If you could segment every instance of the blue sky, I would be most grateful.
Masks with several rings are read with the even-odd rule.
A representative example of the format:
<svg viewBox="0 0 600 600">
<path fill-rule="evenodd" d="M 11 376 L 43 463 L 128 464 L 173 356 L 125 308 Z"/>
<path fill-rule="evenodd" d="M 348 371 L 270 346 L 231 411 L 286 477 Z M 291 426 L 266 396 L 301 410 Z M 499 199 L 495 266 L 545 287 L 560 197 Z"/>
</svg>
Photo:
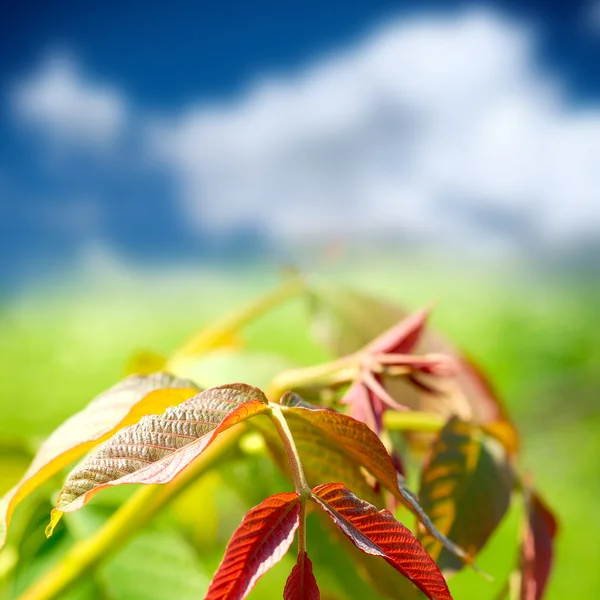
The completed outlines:
<svg viewBox="0 0 600 600">
<path fill-rule="evenodd" d="M 249 249 L 276 253 L 279 247 L 348 240 L 417 242 L 445 247 L 482 248 L 491 254 L 529 252 L 560 254 L 597 239 L 600 212 L 600 2 L 506 2 L 486 5 L 470 2 L 307 2 L 294 6 L 289 3 L 108 2 L 92 4 L 65 2 L 7 2 L 0 29 L 0 284 L 6 288 L 76 264 L 83 268 L 98 254 L 119 261 L 185 262 L 208 256 L 236 256 Z"/>
</svg>

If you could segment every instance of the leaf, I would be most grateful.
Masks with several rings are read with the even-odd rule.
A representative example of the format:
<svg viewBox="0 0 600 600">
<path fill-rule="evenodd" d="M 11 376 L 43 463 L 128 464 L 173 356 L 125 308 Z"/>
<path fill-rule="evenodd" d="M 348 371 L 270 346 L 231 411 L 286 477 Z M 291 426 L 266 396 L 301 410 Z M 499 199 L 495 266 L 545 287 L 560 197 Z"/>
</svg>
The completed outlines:
<svg viewBox="0 0 600 600">
<path fill-rule="evenodd" d="M 439 353 L 451 356 L 459 369 L 455 380 L 450 379 L 442 385 L 443 396 L 427 393 L 427 381 L 415 378 L 414 384 L 424 383 L 422 391 L 398 378 L 386 378 L 385 387 L 397 403 L 419 410 L 427 410 L 440 413 L 448 417 L 455 413 L 477 423 L 503 421 L 513 429 L 510 438 L 518 441 L 518 435 L 493 387 L 475 363 L 439 334 L 429 329 L 419 332 L 419 341 L 410 351 L 421 355 Z M 335 285 L 319 283 L 311 286 L 311 304 L 314 335 L 337 356 L 349 354 L 369 345 L 386 330 L 407 317 L 409 311 L 393 303 L 362 292 Z M 440 382 L 436 381 L 437 388 Z"/>
<path fill-rule="evenodd" d="M 334 479 L 348 485 L 352 485 L 351 481 L 342 475 L 353 471 L 355 480 L 363 481 L 361 487 L 351 487 L 370 500 L 380 501 L 380 494 L 374 493 L 373 484 L 367 481 L 362 471 L 365 471 L 392 491 L 397 490 L 397 477 L 395 469 L 388 454 L 379 438 L 363 423 L 346 415 L 330 410 L 316 408 L 310 409 L 298 405 L 293 407 L 282 407 L 285 416 L 299 451 L 310 486 Z M 365 487 L 369 490 L 369 495 L 365 494 Z"/>
<path fill-rule="evenodd" d="M 346 452 L 334 441 L 321 434 L 320 430 L 305 421 L 297 420 L 293 422 L 289 420 L 288 425 L 290 426 L 308 484 L 311 487 L 335 478 L 356 491 L 371 502 L 377 504 L 382 502 L 381 492 L 376 489 L 373 478 L 363 470 L 358 462 L 349 458 Z M 260 432 L 273 459 L 279 468 L 291 478 L 291 472 L 287 455 L 279 437 L 270 422 L 262 422 L 261 418 L 252 422 L 252 427 L 256 427 Z"/>
<path fill-rule="evenodd" d="M 15 508 L 24 498 L 67 465 L 78 458 L 125 426 L 135 423 L 145 414 L 163 412 L 167 407 L 175 405 L 194 395 L 198 390 L 194 383 L 186 379 L 177 378 L 165 373 L 155 373 L 148 376 L 130 376 L 95 398 L 81 411 L 72 416 L 50 435 L 40 448 L 22 479 L 15 487 L 6 494 L 0 503 L 0 549 L 5 543 L 8 525 Z"/>
<path fill-rule="evenodd" d="M 556 518 L 538 494 L 533 493 L 528 503 L 528 512 L 525 533 L 522 550 L 521 565 L 521 587 L 520 600 L 541 600 L 548 581 L 554 558 L 554 539 L 558 528 Z"/>
<path fill-rule="evenodd" d="M 429 309 L 422 309 L 418 311 L 400 319 L 392 326 L 367 345 L 366 351 L 373 354 L 380 353 L 408 354 L 413 351 L 423 334 L 429 313 Z"/>
<path fill-rule="evenodd" d="M 310 409 L 298 406 L 292 407 L 281 407 L 295 439 L 295 429 L 308 426 L 317 432 L 321 440 L 329 440 L 337 445 L 352 459 L 366 469 L 392 491 L 397 488 L 397 476 L 396 471 L 387 452 L 380 439 L 363 423 L 347 415 L 330 410 L 320 409 Z"/>
<path fill-rule="evenodd" d="M 271 496 L 249 511 L 227 545 L 224 557 L 210 585 L 205 600 L 241 600 L 249 594 L 258 579 L 284 556 L 291 544 L 300 521 L 300 495 L 295 492 L 288 492 Z"/>
<path fill-rule="evenodd" d="M 342 485 L 337 483 L 330 483 L 319 486 L 313 490 L 312 496 L 332 518 L 339 529 L 364 553 L 382 557 L 405 577 L 412 581 L 430 600 L 451 600 L 451 596 L 444 578 L 436 564 L 416 537 L 387 510 L 378 511 L 374 506 L 358 498 Z"/>
<path fill-rule="evenodd" d="M 312 564 L 306 552 L 299 553 L 296 565 L 294 566 L 286 583 L 283 596 L 284 600 L 320 600 L 320 592 L 315 578 L 312 571 Z"/>
<path fill-rule="evenodd" d="M 364 423 L 346 415 L 329 410 L 304 408 L 298 405 L 282 408 L 297 445 L 309 484 L 322 483 L 325 475 L 334 478 L 338 474 L 338 479 L 348 486 L 348 482 L 339 475 L 348 471 L 348 466 L 344 467 L 343 463 L 357 465 L 365 469 L 378 480 L 419 519 L 427 531 L 450 552 L 471 565 L 472 561 L 464 551 L 439 531 L 397 472 L 390 457 L 378 436 Z M 333 447 L 342 460 L 334 461 L 331 451 L 325 450 Z M 372 490 L 369 496 L 360 492 L 363 497 L 370 499 L 373 495 Z M 359 487 L 351 487 L 357 492 Z M 335 463 L 336 469 L 331 468 Z"/>
<path fill-rule="evenodd" d="M 176 530 L 164 522 L 152 524 L 142 530 L 121 549 L 92 571 L 77 579 L 70 590 L 59 594 L 60 600 L 89 599 L 120 600 L 195 600 L 204 597 L 210 581 L 198 559 L 197 554 L 187 538 L 187 532 Z M 27 534 L 19 539 L 21 555 L 12 583 L 12 598 L 20 597 L 35 581 L 49 571 L 59 569 L 64 556 L 74 544 L 90 538 L 106 523 L 112 511 L 103 507 L 94 505 L 73 515 L 66 526 L 49 541 L 40 539 L 38 527 L 30 528 Z M 35 516 L 45 520 L 47 506 L 40 506 Z"/>
<path fill-rule="evenodd" d="M 432 447 L 430 458 L 422 472 L 419 498 L 421 505 L 439 531 L 453 540 L 470 555 L 474 556 L 483 546 L 502 519 L 508 508 L 513 484 L 513 475 L 504 451 L 496 440 L 486 437 L 480 429 L 453 417 L 440 432 Z M 429 534 L 423 534 L 422 540 L 429 553 L 435 558 L 442 569 L 457 570 L 463 565 Z"/>
<path fill-rule="evenodd" d="M 210 578 L 205 574 L 194 549 L 187 538 L 187 532 L 158 525 L 147 527 L 136 535 L 120 551 L 97 570 L 95 579 L 104 589 L 98 589 L 94 598 L 110 598 L 110 600 L 170 600 L 175 597 L 179 600 L 194 600 L 203 597 L 207 590 Z M 104 512 L 90 506 L 87 510 L 78 512 L 69 522 L 69 530 L 77 534 L 78 539 L 90 538 L 106 521 Z"/>
<path fill-rule="evenodd" d="M 406 316 L 406 311 L 388 302 L 371 295 L 340 286 L 320 282 L 311 286 L 309 298 L 312 321 L 312 330 L 314 337 L 337 356 L 350 354 L 366 346 L 380 334 Z"/>
<path fill-rule="evenodd" d="M 145 416 L 135 425 L 123 429 L 101 446 L 70 474 L 57 499 L 57 508 L 64 513 L 80 509 L 97 492 L 107 487 L 135 483 L 152 484 L 169 482 L 205 449 L 220 432 L 242 421 L 267 410 L 267 400 L 259 389 L 242 384 L 231 384 L 207 390 L 160 415 Z"/>
</svg>

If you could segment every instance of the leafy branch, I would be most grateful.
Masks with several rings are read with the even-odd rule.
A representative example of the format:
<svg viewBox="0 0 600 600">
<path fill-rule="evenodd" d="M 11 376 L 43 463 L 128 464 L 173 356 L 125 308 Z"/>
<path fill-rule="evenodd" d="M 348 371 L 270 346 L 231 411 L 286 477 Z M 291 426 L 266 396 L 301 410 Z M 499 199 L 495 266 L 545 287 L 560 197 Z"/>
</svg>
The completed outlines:
<svg viewBox="0 0 600 600">
<path fill-rule="evenodd" d="M 344 315 L 343 334 L 353 322 L 362 332 L 346 340 L 367 339 L 361 346 L 344 340 L 344 354 L 325 363 L 283 371 L 275 376 L 265 393 L 244 383 L 232 383 L 200 391 L 194 382 L 166 373 L 134 374 L 95 399 L 85 409 L 67 421 L 44 443 L 21 482 L 4 498 L 0 518 L 0 546 L 4 541 L 10 518 L 20 501 L 68 464 L 87 453 L 87 457 L 72 470 L 58 496 L 47 532 L 50 536 L 62 515 L 83 508 L 95 494 L 110 487 L 138 484 L 146 486 L 121 507 L 95 535 L 75 545 L 58 566 L 47 573 L 21 597 L 26 600 L 48 600 L 55 597 L 113 553 L 191 483 L 222 462 L 250 422 L 264 438 L 275 462 L 292 477 L 294 492 L 275 493 L 250 510 L 232 537 L 206 595 L 210 599 L 243 599 L 259 578 L 285 555 L 298 531 L 298 556 L 284 589 L 284 600 L 317 599 L 320 593 L 307 550 L 306 514 L 311 502 L 363 553 L 380 557 L 432 600 L 452 599 L 445 577 L 470 564 L 506 514 L 513 489 L 524 489 L 514 461 L 519 437 L 500 404 L 475 368 L 449 346 L 439 342 L 426 331 L 427 310 L 400 317 L 393 311 L 387 330 L 366 333 L 363 313 L 358 320 Z M 327 301 L 303 279 L 297 278 L 195 336 L 163 366 L 176 371 L 177 362 L 227 343 L 242 327 L 282 302 L 305 293 L 323 305 Z M 546 557 L 556 530 L 555 518 L 533 490 L 519 571 L 522 577 L 522 600 L 540 599 L 551 567 Z M 419 495 L 409 490 L 403 476 L 402 451 L 386 433 L 420 433 L 404 440 L 417 454 L 424 447 Z M 400 504 L 417 516 L 418 526 L 415 534 L 396 519 L 392 510 Z M 336 305 L 356 309 L 357 298 Z M 371 299 L 362 305 L 372 312 L 375 305 Z M 309 392 L 311 403 L 297 394 Z M 327 407 L 312 403 L 327 398 Z M 266 423 L 254 418 L 262 415 L 270 418 Z"/>
</svg>

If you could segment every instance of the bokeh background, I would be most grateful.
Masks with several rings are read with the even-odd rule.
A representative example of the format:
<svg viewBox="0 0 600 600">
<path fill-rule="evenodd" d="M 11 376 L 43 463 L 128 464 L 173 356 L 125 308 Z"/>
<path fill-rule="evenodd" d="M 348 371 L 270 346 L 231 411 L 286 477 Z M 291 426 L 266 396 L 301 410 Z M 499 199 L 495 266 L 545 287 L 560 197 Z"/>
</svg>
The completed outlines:
<svg viewBox="0 0 600 600">
<path fill-rule="evenodd" d="M 305 2 L 295 7 L 273 2 L 184 2 L 104 3 L 4 1 L 0 20 L 0 493 L 18 480 L 40 440 L 69 415 L 121 378 L 130 355 L 145 348 L 167 354 L 201 325 L 276 283 L 279 271 L 290 265 L 399 300 L 411 307 L 437 300 L 433 323 L 486 368 L 524 435 L 524 461 L 561 520 L 557 565 L 547 598 L 595 597 L 600 591 L 600 578 L 593 541 L 600 535 L 600 522 L 595 509 L 600 492 L 600 326 L 600 3 L 592 1 Z M 258 456 L 244 490 L 242 469 L 235 466 L 235 485 L 194 520 L 192 496 L 165 522 L 148 531 L 100 574 L 106 598 L 162 598 L 160 588 L 187 581 L 179 596 L 198 594 L 220 557 L 223 542 L 248 505 L 257 476 L 269 487 L 278 478 Z M 0 554 L 0 597 L 13 598 L 71 542 L 66 536 L 43 546 L 41 535 L 52 486 L 24 508 L 18 528 L 25 546 Z M 300 307 L 291 307 L 252 329 L 249 344 L 266 350 L 284 340 L 294 361 L 308 361 L 303 329 Z M 143 591 L 126 588 L 132 573 L 148 573 L 136 561 L 141 554 L 151 563 L 178 556 L 172 581 L 151 581 Z M 70 537 L 84 536 L 111 506 L 110 499 L 71 525 Z M 211 499 L 229 478 L 222 473 L 195 494 Z M 266 586 L 255 597 L 271 597 Z"/>
</svg>

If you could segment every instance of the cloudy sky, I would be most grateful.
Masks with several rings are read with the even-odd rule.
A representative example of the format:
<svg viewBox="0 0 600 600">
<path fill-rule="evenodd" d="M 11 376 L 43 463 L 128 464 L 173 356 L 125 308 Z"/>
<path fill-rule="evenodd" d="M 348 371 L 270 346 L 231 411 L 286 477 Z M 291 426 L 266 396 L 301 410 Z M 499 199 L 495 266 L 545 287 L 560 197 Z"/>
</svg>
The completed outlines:
<svg viewBox="0 0 600 600">
<path fill-rule="evenodd" d="M 209 7 L 190 2 L 151 3 L 124 8 L 117 1 L 85 6 L 71 1 L 47 5 L 14 2 L 0 28 L 0 283 L 5 286 L 105 254 L 124 261 L 183 261 L 217 256 L 236 257 L 251 250 L 277 254 L 278 248 L 335 242 L 394 243 L 509 254 L 531 252 L 553 256 L 597 242 L 600 231 L 600 2 L 413 3 L 304 3 L 302 9 L 283 8 L 277 4 L 230 2 Z"/>
</svg>

